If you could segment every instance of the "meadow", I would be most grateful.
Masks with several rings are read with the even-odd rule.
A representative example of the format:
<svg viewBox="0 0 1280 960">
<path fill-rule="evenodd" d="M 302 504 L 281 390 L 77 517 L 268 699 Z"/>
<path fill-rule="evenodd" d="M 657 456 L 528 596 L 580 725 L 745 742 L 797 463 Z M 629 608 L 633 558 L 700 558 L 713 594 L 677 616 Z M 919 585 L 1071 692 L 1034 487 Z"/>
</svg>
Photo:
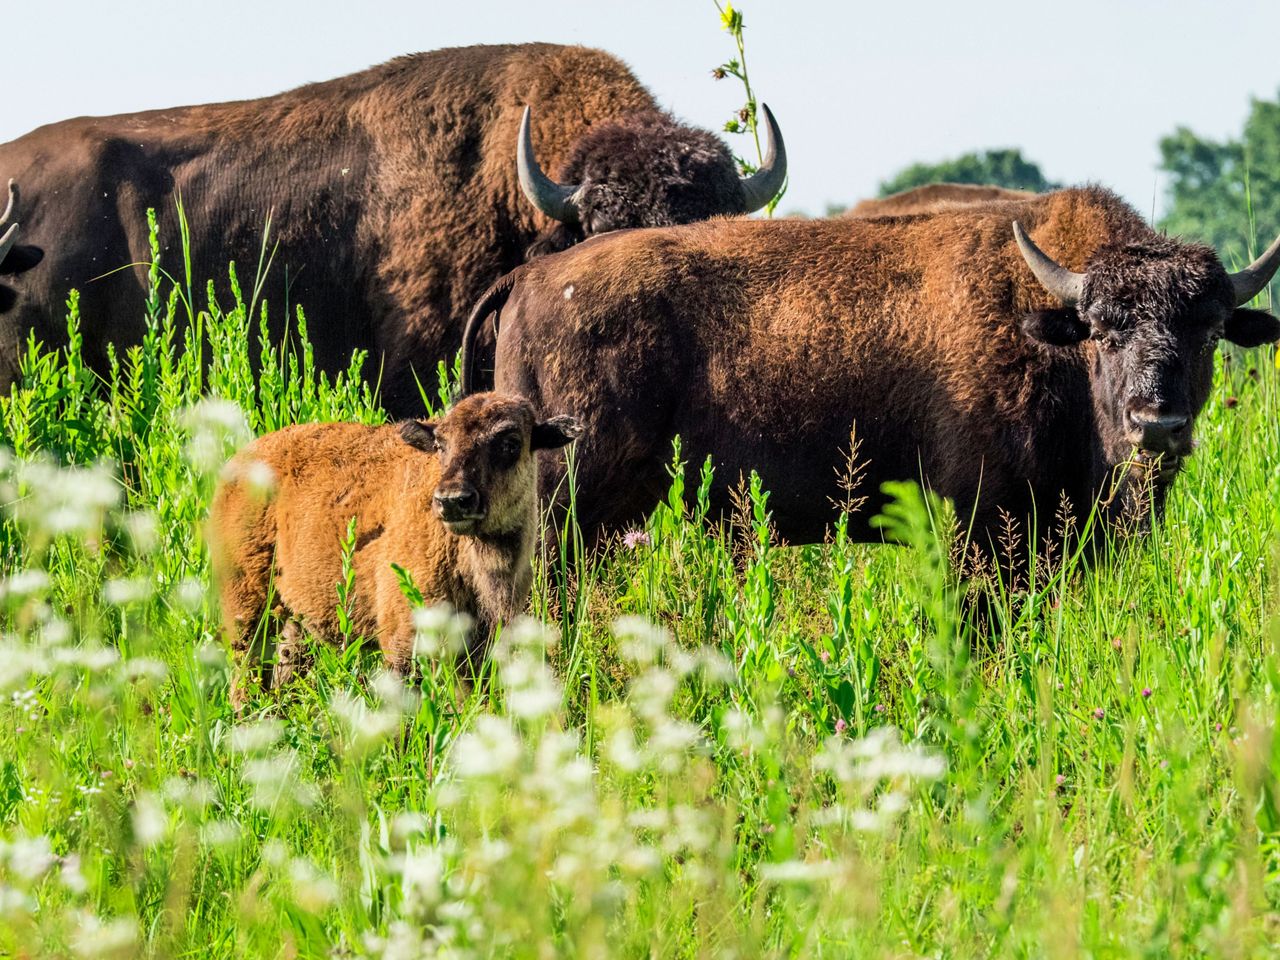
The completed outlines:
<svg viewBox="0 0 1280 960">
<path fill-rule="evenodd" d="M 417 612 L 420 676 L 411 684 L 382 671 L 375 643 L 353 634 L 341 649 L 315 645 L 313 671 L 278 693 L 255 692 L 240 715 L 230 705 L 233 674 L 210 588 L 202 523 L 220 465 L 248 437 L 298 421 L 384 418 L 355 358 L 338 378 L 316 372 L 299 309 L 286 348 L 266 343 L 267 306 L 234 279 L 227 304 L 190 277 L 163 274 L 155 242 L 146 341 L 115 356 L 105 377 L 85 368 L 73 294 L 64 347 L 27 344 L 21 385 L 0 402 L 0 956 L 221 957 L 1266 956 L 1280 938 L 1280 813 L 1276 567 L 1280 528 L 1280 386 L 1274 349 L 1219 357 L 1213 396 L 1197 427 L 1199 443 L 1152 534 L 1117 543 L 1102 564 L 1061 555 L 1022 590 L 1000 589 L 985 638 L 964 631 L 964 588 L 952 571 L 948 507 L 905 483 L 880 521 L 897 546 L 850 543 L 838 519 L 824 545 L 788 548 L 771 536 L 767 490 L 748 477 L 732 519 L 708 521 L 706 467 L 673 459 L 669 502 L 601 553 L 538 567 L 529 619 L 504 628 L 482 683 L 463 682 L 450 664 L 459 625 L 442 609 Z M 428 404 L 447 400 L 451 373 L 443 369 Z M 573 524 L 559 531 L 564 558 L 576 554 Z M 354 586 L 349 575 L 333 587 L 340 608 Z M 856 474 L 843 511 L 859 510 Z M 1032 550 L 1013 528 L 1007 550 Z"/>
</svg>

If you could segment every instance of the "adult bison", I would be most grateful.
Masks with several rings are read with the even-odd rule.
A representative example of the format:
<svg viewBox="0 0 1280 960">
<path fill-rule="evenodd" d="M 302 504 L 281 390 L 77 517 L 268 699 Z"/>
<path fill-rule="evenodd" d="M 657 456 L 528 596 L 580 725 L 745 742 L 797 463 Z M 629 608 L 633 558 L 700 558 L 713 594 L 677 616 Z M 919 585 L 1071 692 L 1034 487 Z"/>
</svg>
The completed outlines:
<svg viewBox="0 0 1280 960">
<path fill-rule="evenodd" d="M 603 237 L 521 267 L 487 306 L 502 305 L 496 355 L 496 388 L 531 398 L 543 410 L 580 412 L 587 432 L 577 456 L 576 511 L 588 537 L 635 522 L 660 500 L 674 435 L 691 462 L 714 459 L 716 505 L 727 507 L 729 487 L 753 468 L 763 477 L 778 533 L 789 542 L 818 542 L 832 520 L 851 430 L 855 425 L 867 471 L 860 491 L 873 499 L 855 520 L 854 534 L 870 539 L 884 480 L 921 478 L 972 520 L 980 543 L 998 527 L 1001 508 L 1016 518 L 1052 518 L 1064 497 L 1082 514 L 1119 479 L 1107 513 L 1150 502 L 1136 495 L 1148 480 L 1159 503 L 1192 444 L 1192 424 L 1210 392 L 1215 344 L 1222 338 L 1248 348 L 1280 338 L 1280 321 L 1245 307 L 1280 265 L 1280 239 L 1249 269 L 1229 275 L 1211 249 L 1158 235 L 1131 208 L 1105 189 L 1090 188 L 883 220 L 731 220 Z M 541 489 L 554 491 L 559 478 L 553 467 Z"/>
<path fill-rule="evenodd" d="M 327 369 L 345 367 L 355 347 L 370 349 L 369 379 L 381 379 L 384 403 L 396 415 L 420 410 L 414 374 L 432 379 L 436 361 L 458 349 L 466 309 L 491 282 L 532 254 L 561 250 L 591 234 L 632 226 L 669 225 L 761 208 L 777 192 L 785 175 L 785 151 L 770 113 L 764 112 L 775 159 L 749 178 L 740 178 L 728 148 L 712 133 L 675 122 L 619 60 L 599 50 L 550 43 L 449 49 L 403 57 L 363 72 L 258 100 L 64 121 L 0 146 L 0 175 L 15 177 L 21 190 L 19 243 L 0 264 L 0 391 L 8 388 L 29 329 L 49 345 L 64 341 L 64 304 L 69 288 L 80 288 L 86 357 L 97 368 L 105 367 L 107 344 L 133 344 L 142 336 L 145 268 L 109 273 L 117 267 L 149 261 L 146 208 L 160 211 L 166 269 L 183 275 L 174 202 L 180 195 L 191 223 L 192 278 L 225 277 L 227 260 L 235 259 L 248 289 L 269 213 L 279 249 L 263 290 L 279 337 L 295 303 L 305 307 L 318 362 Z M 541 172 L 533 146 L 556 178 Z"/>
<path fill-rule="evenodd" d="M 956 183 L 933 183 L 905 190 L 883 197 L 861 200 L 845 213 L 845 217 L 865 219 L 879 217 L 912 215 L 932 212 L 948 206 L 986 202 L 994 200 L 1024 200 L 1037 196 L 1034 192 L 1005 188 L 997 186 Z"/>
</svg>

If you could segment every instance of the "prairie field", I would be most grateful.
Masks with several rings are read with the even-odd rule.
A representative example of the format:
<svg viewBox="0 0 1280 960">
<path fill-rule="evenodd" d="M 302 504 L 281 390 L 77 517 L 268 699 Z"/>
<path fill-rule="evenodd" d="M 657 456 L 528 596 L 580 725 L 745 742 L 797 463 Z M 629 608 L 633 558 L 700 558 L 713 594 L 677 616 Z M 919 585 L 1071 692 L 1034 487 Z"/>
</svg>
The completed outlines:
<svg viewBox="0 0 1280 960">
<path fill-rule="evenodd" d="M 419 673 L 410 683 L 382 671 L 376 643 L 352 634 L 341 649 L 313 643 L 311 671 L 276 693 L 253 689 L 239 714 L 229 699 L 234 676 L 210 587 L 202 525 L 220 464 L 251 436 L 299 421 L 384 418 L 354 359 L 336 379 L 315 371 L 300 310 L 287 347 L 251 351 L 267 324 L 248 284 L 222 305 L 194 278 L 163 275 L 156 246 L 145 343 L 116 355 L 105 378 L 87 370 L 80 355 L 78 303 L 69 301 L 66 346 L 28 345 L 22 385 L 0 401 L 0 627 L 0 956 L 204 957 L 1267 956 L 1280 938 L 1280 749 L 1277 737 L 1280 382 L 1274 349 L 1219 355 L 1213 398 L 1197 426 L 1199 443 L 1153 532 L 1115 543 L 1100 563 L 1065 554 L 1039 566 L 1033 584 L 996 585 L 982 634 L 967 630 L 963 586 L 954 576 L 947 506 L 904 483 L 880 523 L 894 545 L 849 543 L 839 519 L 824 545 L 792 547 L 773 542 L 767 491 L 748 477 L 733 518 L 707 518 L 707 469 L 673 457 L 671 495 L 644 526 L 583 557 L 570 522 L 558 532 L 561 562 L 538 561 L 529 619 L 504 627 L 480 682 L 461 680 L 449 655 L 459 627 L 445 610 L 417 613 Z M 444 369 L 423 399 L 439 408 L 450 386 Z M 1015 527 L 1006 536 L 1009 554 L 1032 550 Z M 334 583 L 334 604 L 346 604 L 354 584 Z M 859 510 L 856 475 L 844 510 Z"/>
</svg>

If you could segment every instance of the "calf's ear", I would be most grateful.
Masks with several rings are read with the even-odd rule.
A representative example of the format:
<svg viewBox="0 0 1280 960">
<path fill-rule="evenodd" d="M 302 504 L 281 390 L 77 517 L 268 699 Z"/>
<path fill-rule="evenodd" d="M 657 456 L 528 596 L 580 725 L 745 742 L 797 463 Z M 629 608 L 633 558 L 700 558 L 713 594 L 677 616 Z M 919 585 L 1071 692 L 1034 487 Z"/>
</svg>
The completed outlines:
<svg viewBox="0 0 1280 960">
<path fill-rule="evenodd" d="M 435 425 L 432 421 L 410 420 L 400 424 L 400 435 L 403 441 L 410 446 L 428 453 L 435 453 L 438 448 L 435 435 Z"/>
<path fill-rule="evenodd" d="M 1237 307 L 1228 318 L 1224 327 L 1223 338 L 1242 347 L 1254 347 L 1267 343 L 1276 342 L 1280 337 L 1280 320 L 1265 311 Z"/>
<path fill-rule="evenodd" d="M 1051 346 L 1069 346 L 1077 344 L 1088 338 L 1090 333 L 1090 326 L 1080 318 L 1075 308 L 1058 308 L 1046 310 L 1036 311 L 1025 316 L 1022 321 L 1022 329 L 1029 338 Z"/>
<path fill-rule="evenodd" d="M 531 450 L 552 449 L 565 446 L 582 435 L 584 427 L 577 418 L 563 414 L 534 425 L 531 438 Z"/>
</svg>

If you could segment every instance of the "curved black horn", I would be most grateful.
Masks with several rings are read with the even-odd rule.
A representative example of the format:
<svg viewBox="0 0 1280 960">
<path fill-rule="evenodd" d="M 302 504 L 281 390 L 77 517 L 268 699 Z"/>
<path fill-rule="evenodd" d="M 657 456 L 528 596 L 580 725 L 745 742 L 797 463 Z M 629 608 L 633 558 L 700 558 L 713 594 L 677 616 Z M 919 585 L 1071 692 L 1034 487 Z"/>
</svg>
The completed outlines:
<svg viewBox="0 0 1280 960">
<path fill-rule="evenodd" d="M 1230 275 L 1237 306 L 1242 306 L 1252 300 L 1265 289 L 1280 267 L 1280 237 L 1277 238 L 1270 247 L 1248 267 Z"/>
<path fill-rule="evenodd" d="M 1041 250 L 1026 234 L 1017 221 L 1013 221 L 1013 232 L 1023 258 L 1037 279 L 1048 292 L 1060 300 L 1064 306 L 1074 306 L 1082 295 L 1085 275 L 1067 269 L 1059 264 Z"/>
<path fill-rule="evenodd" d="M 18 224 L 14 222 L 0 239 L 0 263 L 2 263 L 16 242 L 19 228 Z"/>
<path fill-rule="evenodd" d="M 773 200 L 781 190 L 785 182 L 787 173 L 787 162 L 785 145 L 777 122 L 767 104 L 761 104 L 768 141 L 768 145 L 763 162 L 756 172 L 741 181 L 746 203 L 746 213 L 761 209 Z"/>
<path fill-rule="evenodd" d="M 0 215 L 0 229 L 8 224 L 16 206 L 18 199 L 18 189 L 15 180 L 11 178 L 8 183 L 8 201 L 5 209 L 2 215 Z"/>
<path fill-rule="evenodd" d="M 522 117 L 517 147 L 517 169 L 519 181 L 523 192 L 533 205 L 547 216 L 559 221 L 573 223 L 578 221 L 578 212 L 573 198 L 578 186 L 558 184 L 543 173 L 534 156 L 531 140 L 531 108 L 526 106 Z"/>
</svg>

